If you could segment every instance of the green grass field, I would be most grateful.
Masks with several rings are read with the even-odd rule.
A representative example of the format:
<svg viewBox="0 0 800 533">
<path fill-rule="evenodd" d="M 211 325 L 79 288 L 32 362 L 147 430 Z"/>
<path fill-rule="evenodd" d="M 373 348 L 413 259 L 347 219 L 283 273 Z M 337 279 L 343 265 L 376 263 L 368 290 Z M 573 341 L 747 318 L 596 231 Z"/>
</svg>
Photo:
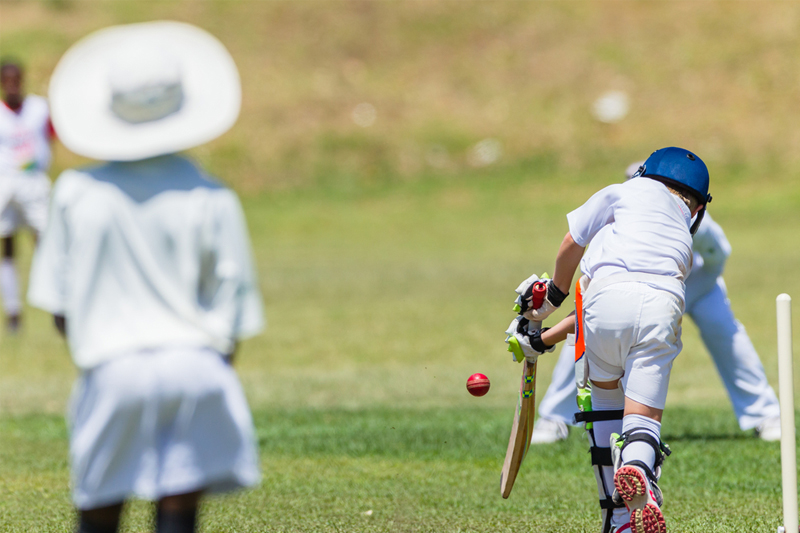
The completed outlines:
<svg viewBox="0 0 800 533">
<path fill-rule="evenodd" d="M 587 443 L 575 432 L 568 441 L 537 449 L 527 458 L 510 499 L 499 497 L 499 475 L 509 418 L 508 409 L 478 407 L 433 409 L 400 409 L 389 407 L 366 407 L 357 410 L 325 409 L 260 410 L 256 413 L 265 479 L 260 488 L 240 495 L 209 500 L 204 510 L 202 532 L 290 531 L 451 532 L 598 531 L 596 488 L 588 465 Z M 672 531 L 768 531 L 776 528 L 780 514 L 779 447 L 743 436 L 723 408 L 673 408 L 665 418 L 665 435 L 675 450 L 662 486 L 669 500 L 665 510 Z M 6 531 L 69 531 L 70 511 L 67 492 L 66 435 L 61 419 L 38 415 L 0 421 L 6 443 L 1 455 L 5 481 L 14 491 L 4 488 L 0 514 Z M 144 531 L 150 518 L 147 505 L 137 502 L 128 511 L 124 531 Z"/>
<path fill-rule="evenodd" d="M 264 481 L 257 490 L 207 501 L 200 531 L 374 532 L 599 531 L 596 491 L 583 432 L 575 429 L 568 441 L 531 452 L 509 501 L 499 496 L 499 476 L 515 404 L 520 367 L 511 362 L 503 341 L 517 282 L 534 272 L 552 271 L 554 254 L 567 228 L 564 215 L 602 186 L 620 180 L 625 165 L 664 144 L 682 144 L 706 157 L 712 172 L 713 216 L 725 228 L 734 250 L 725 275 L 735 313 L 747 327 L 772 383 L 776 384 L 774 297 L 783 291 L 799 296 L 800 194 L 796 122 L 800 5 L 779 3 L 505 2 L 0 2 L 0 51 L 28 61 L 31 88 L 42 94 L 58 56 L 81 34 L 107 24 L 165 17 L 196 22 L 214 31 L 231 49 L 242 71 L 246 108 L 234 131 L 193 153 L 240 192 L 250 227 L 269 323 L 266 333 L 244 344 L 236 365 L 252 405 L 259 435 Z M 664 470 L 665 513 L 671 532 L 775 531 L 781 516 L 779 447 L 739 431 L 722 386 L 691 322 L 685 321 L 684 351 L 674 366 L 663 432 L 674 451 Z M 72 526 L 64 413 L 75 371 L 46 314 L 26 308 L 25 327 L 18 337 L 0 337 L 0 531 L 67 532 Z M 587 112 L 593 98 L 605 89 L 630 87 L 633 103 L 631 117 L 613 127 L 593 122 Z M 470 149 L 485 137 L 501 141 L 503 157 L 484 168 L 470 164 Z M 371 129 L 353 126 L 349 112 L 362 100 L 375 103 L 379 117 Z M 125 516 L 124 532 L 147 530 L 148 505 L 136 501 Z M 493 380 L 489 395 L 474 399 L 464 390 L 467 376 L 482 371 Z M 82 161 L 58 146 L 54 172 Z M 544 393 L 555 358 L 540 363 L 539 396 Z M 31 241 L 22 239 L 21 270 L 30 263 Z"/>
</svg>

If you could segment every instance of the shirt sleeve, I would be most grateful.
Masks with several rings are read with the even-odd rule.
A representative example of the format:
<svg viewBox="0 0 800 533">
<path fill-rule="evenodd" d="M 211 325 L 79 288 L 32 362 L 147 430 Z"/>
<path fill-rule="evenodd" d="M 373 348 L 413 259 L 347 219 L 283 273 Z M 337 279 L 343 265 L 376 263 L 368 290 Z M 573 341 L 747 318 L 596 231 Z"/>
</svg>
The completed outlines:
<svg viewBox="0 0 800 533">
<path fill-rule="evenodd" d="M 254 336 L 264 329 L 265 323 L 261 294 L 251 252 L 251 248 L 244 216 L 239 200 L 232 191 L 226 190 L 220 193 L 216 199 L 215 212 L 209 245 L 209 258 L 202 290 L 207 295 L 203 298 L 208 304 L 208 311 L 215 315 L 216 321 L 223 320 L 231 340 L 238 340 Z"/>
<path fill-rule="evenodd" d="M 64 197 L 68 179 L 63 173 L 54 187 L 49 210 L 48 223 L 44 232 L 40 237 L 39 242 L 34 254 L 31 270 L 29 288 L 27 297 L 30 304 L 53 314 L 65 315 L 67 307 L 67 280 L 69 235 L 64 204 Z"/>
<path fill-rule="evenodd" d="M 621 184 L 614 184 L 599 191 L 580 207 L 567 215 L 570 235 L 578 246 L 585 247 L 604 226 L 614 221 L 614 208 L 621 195 Z"/>
<path fill-rule="evenodd" d="M 696 268 L 701 268 L 704 272 L 718 276 L 722 274 L 726 262 L 732 250 L 731 246 L 724 233 L 721 227 L 706 213 L 696 234 L 694 235 L 692 247 L 695 254 L 700 256 L 701 261 L 695 261 L 697 265 Z"/>
</svg>

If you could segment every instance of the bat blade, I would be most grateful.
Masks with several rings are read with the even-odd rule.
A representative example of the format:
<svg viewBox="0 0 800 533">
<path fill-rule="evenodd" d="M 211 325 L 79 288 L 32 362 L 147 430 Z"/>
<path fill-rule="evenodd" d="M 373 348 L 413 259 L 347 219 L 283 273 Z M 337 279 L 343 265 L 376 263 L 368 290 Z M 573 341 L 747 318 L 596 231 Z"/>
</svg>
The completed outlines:
<svg viewBox="0 0 800 533">
<path fill-rule="evenodd" d="M 535 399 L 536 371 L 537 363 L 532 364 L 524 359 L 523 364 L 523 371 L 518 401 L 507 450 L 501 475 L 501 496 L 508 499 L 522 463 L 530 446 L 531 436 L 533 429 L 535 413 Z"/>
</svg>

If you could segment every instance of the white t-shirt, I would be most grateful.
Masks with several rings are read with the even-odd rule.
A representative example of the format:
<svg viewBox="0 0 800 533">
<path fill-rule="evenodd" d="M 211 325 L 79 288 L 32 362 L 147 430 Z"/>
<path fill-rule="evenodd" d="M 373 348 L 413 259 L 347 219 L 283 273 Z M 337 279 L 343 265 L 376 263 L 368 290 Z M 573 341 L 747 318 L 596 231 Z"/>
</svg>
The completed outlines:
<svg viewBox="0 0 800 533">
<path fill-rule="evenodd" d="M 20 109 L 16 111 L 11 110 L 4 102 L 0 102 L 0 176 L 27 171 L 46 172 L 49 167 L 51 158 L 51 150 L 50 143 L 52 136 L 48 104 L 44 98 L 34 95 L 27 95 L 24 100 Z"/>
<path fill-rule="evenodd" d="M 192 162 L 180 156 L 170 155 L 137 162 L 114 162 L 82 170 L 66 170 L 56 182 L 52 197 L 49 223 L 34 256 L 28 297 L 31 304 L 54 314 L 66 315 L 69 345 L 76 365 L 85 370 L 121 354 L 144 349 L 170 347 L 208 347 L 224 353 L 230 352 L 236 340 L 257 334 L 264 326 L 261 299 L 253 266 L 245 221 L 237 196 L 204 174 Z"/>
<path fill-rule="evenodd" d="M 690 309 L 693 303 L 706 294 L 716 286 L 718 278 L 722 275 L 726 261 L 732 250 L 730 245 L 721 227 L 711 217 L 707 211 L 692 241 L 693 259 L 692 268 L 685 282 L 685 292 L 686 310 Z M 597 233 L 588 246 L 587 254 L 602 241 L 606 234 L 611 230 L 611 226 L 606 225 Z"/>
<path fill-rule="evenodd" d="M 585 204 L 567 215 L 570 233 L 574 241 L 581 246 L 587 246 L 603 227 L 610 226 L 600 241 L 588 248 L 581 261 L 581 271 L 592 279 L 599 279 L 615 274 L 626 272 L 646 273 L 674 278 L 684 282 L 691 268 L 692 260 L 691 214 L 687 206 L 661 183 L 649 178 L 634 178 L 623 183 L 611 185 L 594 194 Z M 672 282 L 659 287 L 674 293 L 683 301 L 684 293 L 675 293 Z"/>
</svg>

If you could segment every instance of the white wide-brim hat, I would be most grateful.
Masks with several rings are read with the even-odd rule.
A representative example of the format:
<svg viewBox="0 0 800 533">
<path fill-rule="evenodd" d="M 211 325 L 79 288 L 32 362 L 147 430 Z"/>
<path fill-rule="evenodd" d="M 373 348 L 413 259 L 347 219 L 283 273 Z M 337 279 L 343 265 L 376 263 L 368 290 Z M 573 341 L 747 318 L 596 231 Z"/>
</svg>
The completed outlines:
<svg viewBox="0 0 800 533">
<path fill-rule="evenodd" d="M 241 107 L 241 84 L 234 61 L 222 43 L 206 31 L 189 24 L 170 21 L 158 21 L 105 28 L 91 34 L 72 46 L 59 61 L 51 79 L 49 93 L 53 126 L 61 142 L 71 151 L 90 158 L 113 161 L 133 161 L 185 150 L 205 143 L 221 135 L 235 123 Z"/>
</svg>

